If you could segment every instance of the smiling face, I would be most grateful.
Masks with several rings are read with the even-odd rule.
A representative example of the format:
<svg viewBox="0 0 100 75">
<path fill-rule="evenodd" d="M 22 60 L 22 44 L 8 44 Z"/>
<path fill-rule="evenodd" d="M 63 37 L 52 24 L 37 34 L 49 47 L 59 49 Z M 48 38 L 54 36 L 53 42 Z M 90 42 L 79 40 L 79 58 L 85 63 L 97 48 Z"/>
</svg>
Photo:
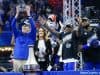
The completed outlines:
<svg viewBox="0 0 100 75">
<path fill-rule="evenodd" d="M 40 28 L 38 32 L 39 38 L 41 37 L 44 38 L 45 36 L 45 32 L 43 28 Z"/>
<path fill-rule="evenodd" d="M 29 33 L 30 31 L 30 27 L 27 25 L 23 25 L 22 28 L 22 32 L 25 33 Z"/>
</svg>

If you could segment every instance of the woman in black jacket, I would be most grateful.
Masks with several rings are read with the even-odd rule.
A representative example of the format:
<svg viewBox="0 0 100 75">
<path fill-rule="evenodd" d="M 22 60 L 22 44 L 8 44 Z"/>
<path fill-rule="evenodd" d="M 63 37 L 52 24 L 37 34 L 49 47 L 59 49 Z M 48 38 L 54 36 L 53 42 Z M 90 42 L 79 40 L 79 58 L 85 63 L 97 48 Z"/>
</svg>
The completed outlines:
<svg viewBox="0 0 100 75">
<path fill-rule="evenodd" d="M 39 63 L 41 71 L 42 70 L 47 70 L 47 68 L 49 64 L 49 57 L 52 52 L 50 40 L 47 38 L 46 32 L 43 28 L 39 28 L 37 36 L 37 39 L 34 47 L 35 53 L 36 58 L 38 63 Z"/>
</svg>

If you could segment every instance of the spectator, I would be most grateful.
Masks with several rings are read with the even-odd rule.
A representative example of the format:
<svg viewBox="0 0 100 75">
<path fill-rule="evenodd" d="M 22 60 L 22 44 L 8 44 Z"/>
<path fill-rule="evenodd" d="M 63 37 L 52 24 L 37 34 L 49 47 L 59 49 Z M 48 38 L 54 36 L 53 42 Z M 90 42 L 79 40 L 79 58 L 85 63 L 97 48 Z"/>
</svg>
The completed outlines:
<svg viewBox="0 0 100 75">
<path fill-rule="evenodd" d="M 37 40 L 34 46 L 35 54 L 37 58 L 38 64 L 39 62 L 40 68 L 41 70 L 46 71 L 49 64 L 49 56 L 50 56 L 52 52 L 51 48 L 52 50 L 50 41 L 47 37 L 46 31 L 42 28 L 39 28 L 37 36 Z"/>
<path fill-rule="evenodd" d="M 90 24 L 88 18 L 85 17 L 81 19 L 81 22 L 79 22 L 80 25 L 77 32 L 78 43 L 79 47 L 78 50 L 81 51 L 81 46 L 86 44 L 90 42 L 92 39 L 91 39 L 94 35 L 95 33 L 92 27 L 90 27 Z M 86 51 L 82 51 L 83 61 L 86 62 L 87 62 L 88 58 L 86 57 L 89 57 L 89 53 L 88 56 Z M 81 65 L 83 65 L 82 63 Z M 87 65 L 89 65 L 88 63 Z M 90 58 L 91 58 L 91 57 L 90 56 Z"/>
</svg>

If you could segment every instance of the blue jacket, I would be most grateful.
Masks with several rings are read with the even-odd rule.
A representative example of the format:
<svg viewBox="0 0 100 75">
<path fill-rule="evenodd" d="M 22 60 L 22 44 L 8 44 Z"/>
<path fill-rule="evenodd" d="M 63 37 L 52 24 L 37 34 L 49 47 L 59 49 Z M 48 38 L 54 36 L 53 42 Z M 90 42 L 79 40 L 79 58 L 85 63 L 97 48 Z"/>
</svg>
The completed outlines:
<svg viewBox="0 0 100 75">
<path fill-rule="evenodd" d="M 35 23 L 32 18 L 33 17 L 29 17 L 29 21 L 31 26 L 31 29 L 30 33 L 26 33 L 26 34 L 19 31 L 16 26 L 16 18 L 13 18 L 12 23 L 11 24 L 14 35 L 15 39 L 15 43 L 14 54 L 14 59 L 23 60 L 27 60 L 29 51 L 28 52 L 29 48 L 28 45 L 34 44 L 36 39 L 36 30 Z"/>
</svg>

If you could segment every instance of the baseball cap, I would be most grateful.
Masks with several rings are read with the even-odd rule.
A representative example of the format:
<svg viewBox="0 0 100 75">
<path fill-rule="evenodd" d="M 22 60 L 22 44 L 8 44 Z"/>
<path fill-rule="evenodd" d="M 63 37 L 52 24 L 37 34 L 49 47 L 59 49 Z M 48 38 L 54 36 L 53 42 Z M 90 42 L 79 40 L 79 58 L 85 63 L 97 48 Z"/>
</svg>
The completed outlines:
<svg viewBox="0 0 100 75">
<path fill-rule="evenodd" d="M 82 20 L 83 21 L 87 21 L 90 20 L 86 17 L 83 17 Z"/>
<path fill-rule="evenodd" d="M 52 21 L 56 21 L 56 15 L 52 14 L 51 13 L 48 17 L 48 19 L 51 19 Z"/>
<path fill-rule="evenodd" d="M 30 26 L 29 20 L 27 19 L 23 22 L 22 26 Z"/>
</svg>

